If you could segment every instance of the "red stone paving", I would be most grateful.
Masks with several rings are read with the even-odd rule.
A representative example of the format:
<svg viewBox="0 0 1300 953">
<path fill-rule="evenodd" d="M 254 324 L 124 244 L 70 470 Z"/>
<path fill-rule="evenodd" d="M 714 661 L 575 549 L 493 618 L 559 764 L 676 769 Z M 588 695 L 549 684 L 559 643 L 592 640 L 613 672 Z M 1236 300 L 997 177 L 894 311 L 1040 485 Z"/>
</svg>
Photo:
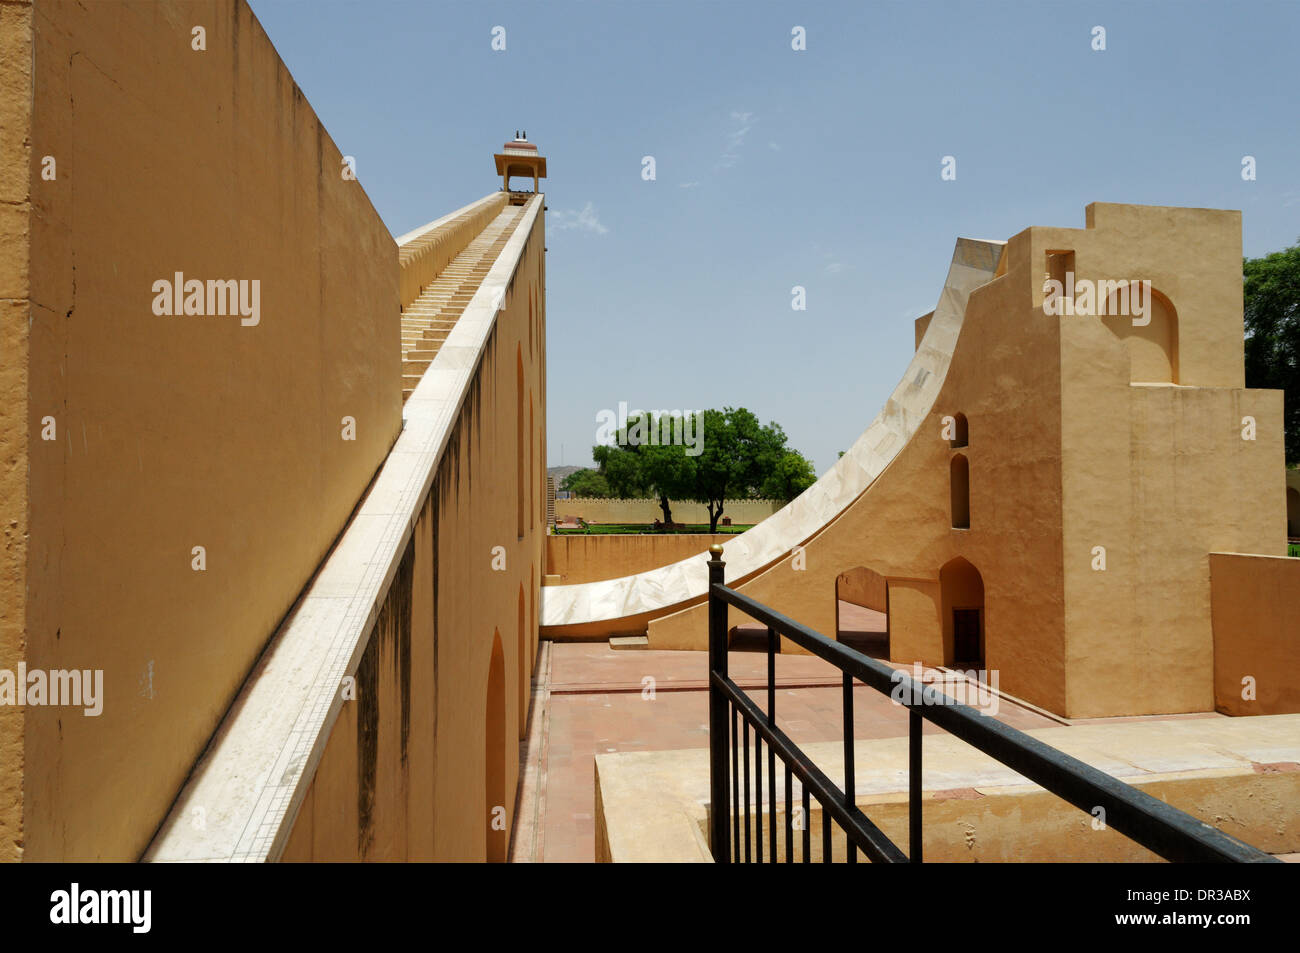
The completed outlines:
<svg viewBox="0 0 1300 953">
<path fill-rule="evenodd" d="M 536 686 L 549 685 L 549 692 L 535 691 L 528 741 L 522 747 L 527 761 L 511 858 L 518 861 L 585 862 L 594 861 L 594 757 L 598 753 L 708 747 L 705 652 L 630 650 L 611 650 L 606 643 L 547 643 L 539 657 Z M 777 655 L 777 722 L 796 743 L 831 741 L 842 737 L 842 691 L 839 671 L 815 656 Z M 859 684 L 854 691 L 854 738 L 865 739 L 905 736 L 907 732 L 907 711 L 876 691 Z M 730 674 L 761 705 L 766 707 L 766 655 L 734 652 L 729 657 Z M 1004 698 L 999 704 L 998 719 L 1021 729 L 1051 727 L 1055 721 Z M 926 723 L 926 733 L 942 731 Z"/>
<path fill-rule="evenodd" d="M 522 773 L 511 852 L 512 862 L 590 862 L 594 860 L 594 757 L 601 753 L 707 747 L 707 655 L 703 652 L 632 650 L 613 650 L 605 643 L 546 643 L 539 648 L 527 737 L 520 745 Z M 819 658 L 805 655 L 778 655 L 775 663 L 777 723 L 798 744 L 842 739 L 842 693 L 840 672 Z M 871 688 L 857 684 L 854 693 L 854 737 L 862 740 L 906 736 L 908 712 Z M 1113 721 L 1225 717 L 1215 712 L 1064 721 L 1002 697 L 995 717 L 1019 730 Z M 840 635 L 869 652 L 883 647 L 884 615 L 841 602 Z M 729 675 L 766 709 L 767 657 L 760 652 L 732 652 L 729 656 Z M 925 733 L 942 731 L 926 722 Z M 1300 853 L 1282 857 L 1300 862 Z"/>
</svg>

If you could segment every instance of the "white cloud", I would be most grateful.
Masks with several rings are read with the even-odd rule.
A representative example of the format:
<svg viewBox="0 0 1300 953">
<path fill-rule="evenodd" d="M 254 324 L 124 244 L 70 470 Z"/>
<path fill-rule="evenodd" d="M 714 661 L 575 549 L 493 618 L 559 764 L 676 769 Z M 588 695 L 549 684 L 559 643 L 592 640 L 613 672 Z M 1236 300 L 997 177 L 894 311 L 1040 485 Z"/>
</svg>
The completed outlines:
<svg viewBox="0 0 1300 953">
<path fill-rule="evenodd" d="M 595 234 L 603 235 L 608 232 L 608 228 L 601 223 L 592 202 L 588 200 L 580 210 L 558 210 L 551 214 L 550 228 L 559 231 L 574 229 Z"/>
<path fill-rule="evenodd" d="M 731 127 L 728 136 L 726 148 L 717 165 L 719 169 L 731 168 L 739 161 L 740 151 L 744 144 L 745 138 L 756 120 L 755 116 L 752 112 L 744 111 L 733 111 L 730 113 Z"/>
<path fill-rule="evenodd" d="M 688 182 L 684 182 L 679 184 L 679 188 L 686 189 L 690 189 L 698 187 L 701 183 L 697 181 L 690 181 Z"/>
<path fill-rule="evenodd" d="M 838 274 L 850 270 L 857 270 L 855 265 L 845 263 L 839 251 L 825 248 L 819 243 L 814 242 L 812 246 L 812 253 L 823 262 L 823 271 L 828 274 Z"/>
</svg>

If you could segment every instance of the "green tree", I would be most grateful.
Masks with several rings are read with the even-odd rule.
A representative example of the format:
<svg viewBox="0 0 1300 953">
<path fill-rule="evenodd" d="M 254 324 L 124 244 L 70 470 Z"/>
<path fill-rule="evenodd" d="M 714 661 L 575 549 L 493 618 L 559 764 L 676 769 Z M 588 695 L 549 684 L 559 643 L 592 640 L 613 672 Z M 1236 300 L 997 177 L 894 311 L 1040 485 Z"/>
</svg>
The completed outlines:
<svg viewBox="0 0 1300 953">
<path fill-rule="evenodd" d="M 657 497 L 666 524 L 673 523 L 670 500 L 688 498 L 695 475 L 694 460 L 685 453 L 686 448 L 679 444 L 666 443 L 639 445 L 634 451 L 640 456 L 643 476 L 648 486 Z"/>
<path fill-rule="evenodd" d="M 657 498 L 666 523 L 672 523 L 671 501 L 690 500 L 707 505 L 711 532 L 715 532 L 727 499 L 762 496 L 790 501 L 816 480 L 811 462 L 789 447 L 783 429 L 775 423 L 763 424 L 745 407 L 703 411 L 696 425 L 701 438 L 695 455 L 683 442 L 673 442 L 672 419 L 647 414 L 630 417 L 610 445 L 596 445 L 592 454 L 612 493 L 623 496 L 649 493 Z"/>
<path fill-rule="evenodd" d="M 715 532 L 727 498 L 759 496 L 781 466 L 787 453 L 785 432 L 775 422 L 763 426 L 753 413 L 742 407 L 704 411 L 702 452 L 695 460 L 695 477 L 690 498 L 707 506 L 710 520 L 710 532 Z"/>
<path fill-rule="evenodd" d="M 671 436 L 671 419 L 648 414 L 630 416 L 624 427 L 615 434 L 615 445 L 593 447 L 593 456 L 610 486 L 622 496 L 627 497 L 649 494 L 657 498 L 665 523 L 672 524 L 671 499 L 685 497 L 694 473 L 683 445 L 661 442 L 663 436 Z M 666 421 L 670 427 L 666 433 L 661 428 Z"/>
<path fill-rule="evenodd" d="M 583 468 L 575 471 L 563 478 L 561 485 L 561 489 L 581 498 L 606 498 L 610 496 L 610 489 L 606 479 L 599 471 L 589 468 Z"/>
<path fill-rule="evenodd" d="M 638 457 L 625 446 L 616 445 L 597 445 L 593 447 L 593 458 L 598 465 L 599 473 L 606 481 L 612 496 L 627 499 L 643 496 L 647 490 L 641 471 L 641 463 Z"/>
<path fill-rule="evenodd" d="M 1261 258 L 1244 260 L 1243 300 L 1245 327 L 1245 374 L 1247 387 L 1280 389 L 1284 391 L 1285 457 L 1289 465 L 1300 463 L 1300 244 Z"/>
<path fill-rule="evenodd" d="M 816 478 L 813 465 L 797 451 L 787 449 L 768 474 L 760 490 L 762 496 L 787 502 L 792 500 L 815 482 Z"/>
</svg>

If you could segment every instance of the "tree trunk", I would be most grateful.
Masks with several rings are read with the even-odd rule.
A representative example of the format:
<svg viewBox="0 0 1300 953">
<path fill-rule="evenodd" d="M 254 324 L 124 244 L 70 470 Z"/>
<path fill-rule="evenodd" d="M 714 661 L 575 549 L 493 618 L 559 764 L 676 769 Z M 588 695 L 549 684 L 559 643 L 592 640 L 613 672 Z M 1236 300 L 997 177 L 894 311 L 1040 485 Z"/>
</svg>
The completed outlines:
<svg viewBox="0 0 1300 953">
<path fill-rule="evenodd" d="M 708 505 L 708 509 L 710 520 L 710 533 L 713 534 L 717 532 L 717 524 L 723 512 L 724 501 L 720 500 L 717 503 L 717 508 L 715 512 L 712 501 Z"/>
<path fill-rule="evenodd" d="M 663 514 L 666 527 L 671 527 L 672 522 L 672 516 L 670 506 L 670 502 L 665 495 L 660 495 L 659 500 L 659 505 Z"/>
</svg>

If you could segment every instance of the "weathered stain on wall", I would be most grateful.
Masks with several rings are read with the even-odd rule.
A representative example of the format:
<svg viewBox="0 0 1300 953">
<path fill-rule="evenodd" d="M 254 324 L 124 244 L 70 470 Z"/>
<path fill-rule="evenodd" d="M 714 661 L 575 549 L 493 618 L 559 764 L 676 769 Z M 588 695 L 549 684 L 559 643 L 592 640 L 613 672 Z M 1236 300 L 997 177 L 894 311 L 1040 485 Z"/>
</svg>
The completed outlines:
<svg viewBox="0 0 1300 953">
<path fill-rule="evenodd" d="M 373 843 L 374 803 L 378 756 L 379 692 L 379 641 L 372 639 L 358 666 L 356 678 L 357 708 L 356 733 L 358 799 L 357 804 L 358 827 L 357 852 L 360 857 L 366 856 Z M 391 615 L 390 604 L 386 604 L 383 611 Z"/>
<path fill-rule="evenodd" d="M 31 260 L 30 284 L 6 289 L 6 339 L 23 368 L 4 382 L 6 397 L 23 396 L 24 419 L 5 433 L 26 433 L 30 461 L 6 446 L 6 468 L 31 466 L 27 488 L 4 498 L 26 534 L 27 552 L 8 550 L 28 599 L 5 600 L 4 664 L 46 669 L 103 669 L 104 714 L 93 719 L 47 707 L 27 710 L 19 757 L 12 713 L 0 712 L 0 854 L 34 860 L 139 858 L 261 651 L 328 550 L 401 428 L 397 248 L 359 183 L 341 176 L 342 158 L 244 1 L 73 4 L 42 1 L 0 9 L 6 111 L 14 111 L 15 74 L 32 95 L 7 131 L 30 124 L 29 141 L 57 160 L 57 178 L 43 181 L 34 154 L 10 165 L 28 178 L 30 239 L 6 246 L 2 258 Z M 183 280 L 245 282 L 247 313 L 155 314 L 158 281 L 173 282 Z M 54 419 L 58 438 L 38 441 L 46 416 Z M 10 326 L 30 321 L 30 336 L 11 340 Z M 206 49 L 191 46 L 196 23 L 206 29 Z M 355 422 L 355 439 L 345 439 L 346 417 Z"/>
</svg>

